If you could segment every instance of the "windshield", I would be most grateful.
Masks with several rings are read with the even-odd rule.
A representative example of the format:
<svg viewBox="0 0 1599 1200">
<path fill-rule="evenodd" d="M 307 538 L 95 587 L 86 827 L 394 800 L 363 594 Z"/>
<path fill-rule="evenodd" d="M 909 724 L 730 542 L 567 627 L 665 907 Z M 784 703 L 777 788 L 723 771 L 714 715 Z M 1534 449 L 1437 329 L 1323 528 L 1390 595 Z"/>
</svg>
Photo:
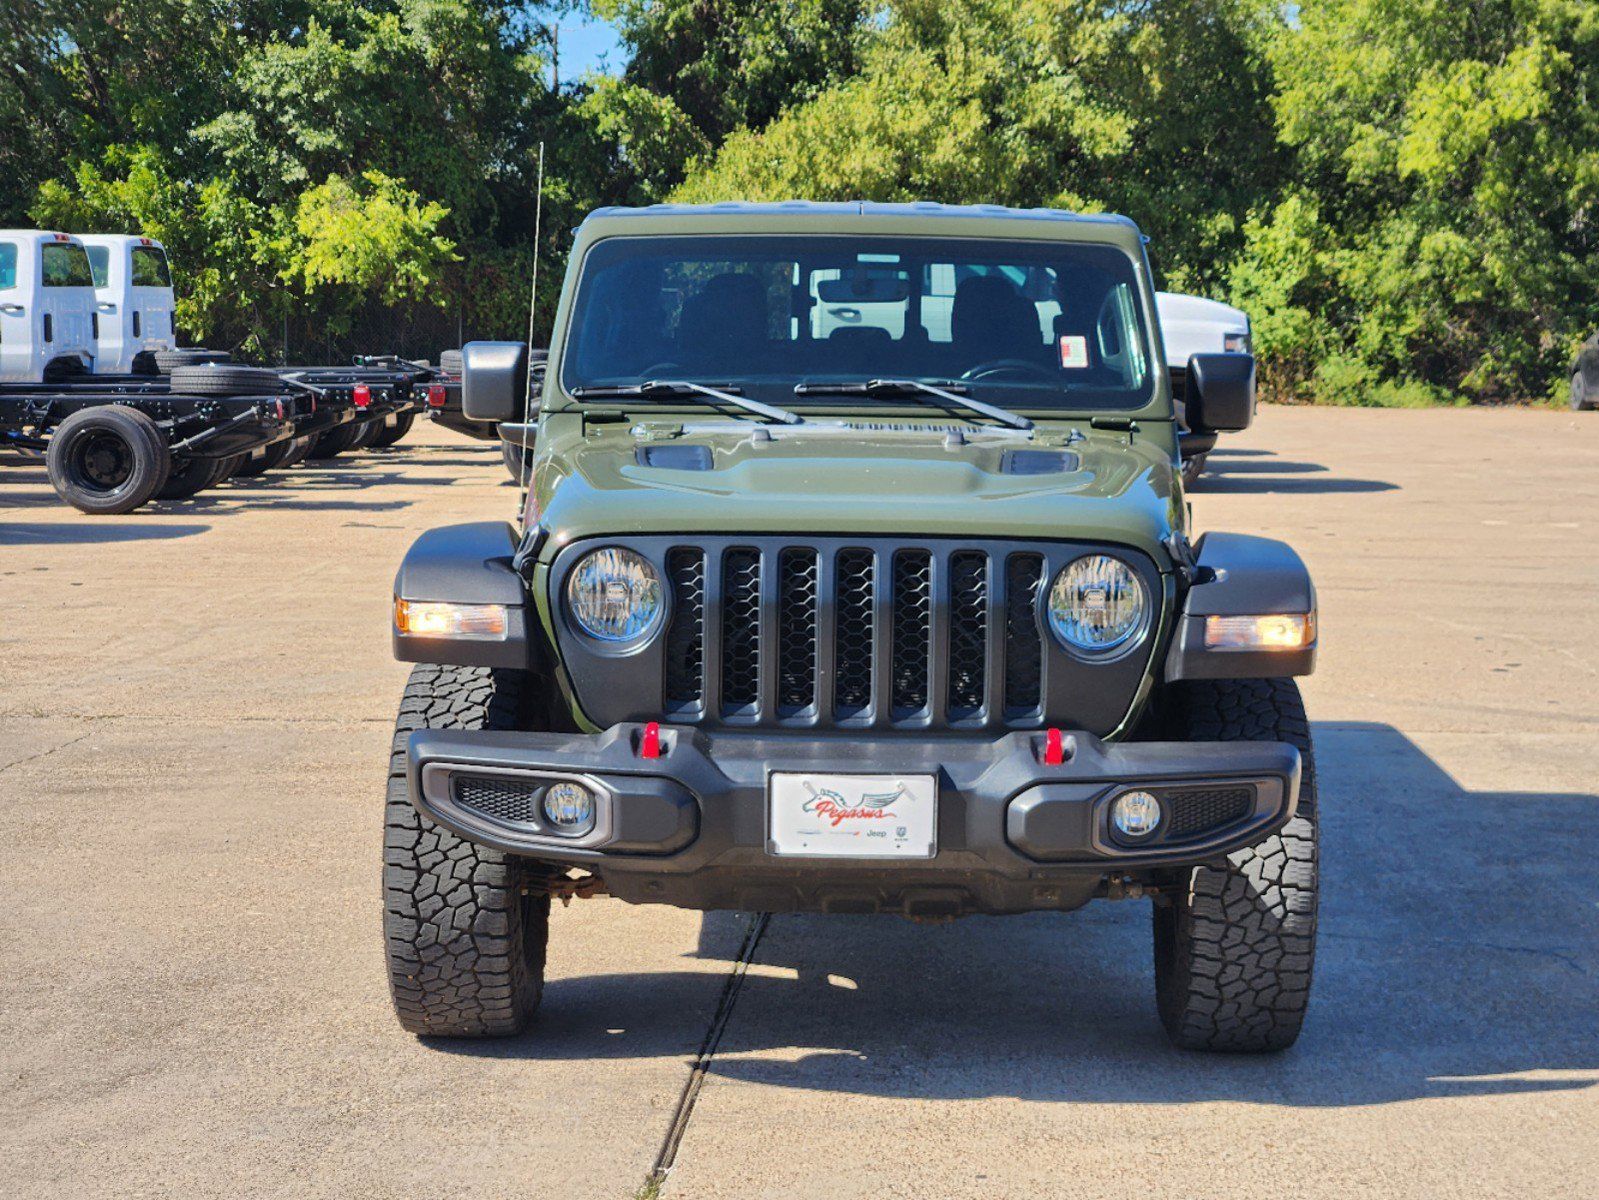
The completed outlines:
<svg viewBox="0 0 1599 1200">
<path fill-rule="evenodd" d="M 584 260 L 561 379 L 566 389 L 640 384 L 648 380 L 679 379 L 734 385 L 771 404 L 841 403 L 825 385 L 891 378 L 958 382 L 970 393 L 1006 407 L 1136 409 L 1149 402 L 1154 390 L 1134 263 L 1115 247 L 1080 243 L 880 237 L 735 237 L 615 238 L 596 243 Z"/>
</svg>

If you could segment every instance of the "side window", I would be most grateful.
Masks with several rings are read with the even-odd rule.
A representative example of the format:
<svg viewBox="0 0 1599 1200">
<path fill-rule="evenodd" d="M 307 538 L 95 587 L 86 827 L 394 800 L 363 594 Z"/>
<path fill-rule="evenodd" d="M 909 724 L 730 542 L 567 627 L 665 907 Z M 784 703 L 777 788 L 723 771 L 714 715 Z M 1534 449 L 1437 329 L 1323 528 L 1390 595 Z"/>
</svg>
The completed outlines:
<svg viewBox="0 0 1599 1200">
<path fill-rule="evenodd" d="M 94 287 L 94 279 L 88 258 L 82 246 L 65 243 L 48 243 L 43 246 L 41 253 L 42 282 L 45 287 Z"/>
<path fill-rule="evenodd" d="M 1134 390 L 1142 388 L 1147 377 L 1147 363 L 1143 344 L 1140 338 L 1135 296 L 1129 284 L 1121 283 L 1113 287 L 1102 304 L 1096 324 L 1096 336 L 1100 353 L 1105 365 L 1116 371 L 1124 388 Z"/>
<path fill-rule="evenodd" d="M 95 288 L 101 288 L 107 286 L 109 277 L 109 248 L 102 246 L 90 246 L 85 248 L 89 259 Z"/>
<path fill-rule="evenodd" d="M 0 242 L 0 291 L 15 288 L 18 282 L 17 276 L 18 264 L 18 245 L 13 242 Z"/>
<path fill-rule="evenodd" d="M 167 288 L 172 286 L 168 264 L 164 252 L 157 248 L 140 246 L 132 249 L 131 270 L 131 281 L 133 286 Z"/>
</svg>

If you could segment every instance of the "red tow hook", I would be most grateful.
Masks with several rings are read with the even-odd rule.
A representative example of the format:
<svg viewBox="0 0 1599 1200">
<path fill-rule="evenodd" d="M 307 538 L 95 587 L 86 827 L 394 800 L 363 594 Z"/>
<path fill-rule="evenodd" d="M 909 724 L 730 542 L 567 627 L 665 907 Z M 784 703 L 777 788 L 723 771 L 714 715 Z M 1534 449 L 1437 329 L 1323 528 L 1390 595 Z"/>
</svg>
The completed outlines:
<svg viewBox="0 0 1599 1200">
<path fill-rule="evenodd" d="M 371 398 L 370 387 L 365 383 L 354 385 L 352 396 L 355 407 L 359 409 L 365 409 L 370 406 Z"/>
<path fill-rule="evenodd" d="M 640 757 L 646 759 L 659 759 L 661 754 L 659 723 L 651 721 L 645 725 L 640 742 Z"/>
<path fill-rule="evenodd" d="M 1064 759 L 1064 739 L 1060 729 L 1052 727 L 1047 730 L 1042 761 L 1044 765 L 1055 766 L 1063 765 Z"/>
</svg>

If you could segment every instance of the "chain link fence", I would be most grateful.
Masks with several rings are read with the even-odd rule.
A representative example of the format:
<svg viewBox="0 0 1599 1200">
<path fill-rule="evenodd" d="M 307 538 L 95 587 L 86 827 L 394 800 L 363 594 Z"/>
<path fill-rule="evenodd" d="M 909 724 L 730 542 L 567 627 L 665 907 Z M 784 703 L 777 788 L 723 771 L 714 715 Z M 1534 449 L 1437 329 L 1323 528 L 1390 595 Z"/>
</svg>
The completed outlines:
<svg viewBox="0 0 1599 1200">
<path fill-rule="evenodd" d="M 258 334 L 256 358 L 269 365 L 338 365 L 348 363 L 353 356 L 393 354 L 410 360 L 437 363 L 442 350 L 462 347 L 466 341 L 484 338 L 509 337 L 514 340 L 524 336 L 518 330 L 504 331 L 475 327 L 463 317 L 464 305 L 447 301 L 442 307 L 434 304 L 373 305 L 354 312 L 323 313 L 308 305 L 283 318 L 276 327 Z"/>
</svg>

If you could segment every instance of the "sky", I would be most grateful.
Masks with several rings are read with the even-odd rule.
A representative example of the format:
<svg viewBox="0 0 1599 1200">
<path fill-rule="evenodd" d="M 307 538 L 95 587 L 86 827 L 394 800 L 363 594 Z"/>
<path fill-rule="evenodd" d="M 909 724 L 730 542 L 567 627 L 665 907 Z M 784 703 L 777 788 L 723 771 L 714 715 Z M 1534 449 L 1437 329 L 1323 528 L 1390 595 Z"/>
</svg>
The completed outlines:
<svg viewBox="0 0 1599 1200">
<path fill-rule="evenodd" d="M 595 20 L 585 20 L 575 14 L 560 19 L 559 51 L 560 55 L 559 69 L 563 81 L 576 79 L 592 70 L 602 70 L 609 74 L 618 74 L 625 64 L 625 58 L 616 31 L 606 22 Z"/>
</svg>

